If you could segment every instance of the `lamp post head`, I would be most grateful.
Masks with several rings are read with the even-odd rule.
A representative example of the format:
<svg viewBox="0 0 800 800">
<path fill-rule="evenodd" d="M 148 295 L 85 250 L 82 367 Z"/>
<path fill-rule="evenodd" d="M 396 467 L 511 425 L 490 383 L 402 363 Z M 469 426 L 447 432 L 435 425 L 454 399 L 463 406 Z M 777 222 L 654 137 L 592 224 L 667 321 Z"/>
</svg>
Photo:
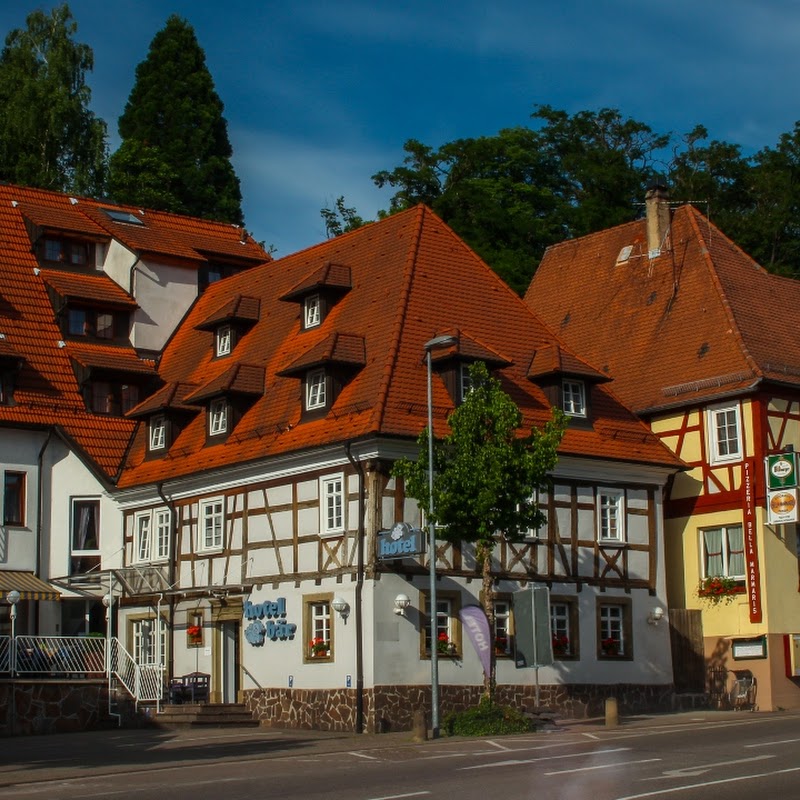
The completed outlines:
<svg viewBox="0 0 800 800">
<path fill-rule="evenodd" d="M 18 603 L 21 598 L 20 592 L 16 590 L 12 590 L 7 593 L 6 598 L 9 604 L 13 607 Z"/>
<path fill-rule="evenodd" d="M 436 337 L 435 337 L 428 341 L 423 346 L 425 351 L 428 352 L 432 349 L 454 345 L 458 342 L 458 338 L 453 335 L 441 335 Z"/>
</svg>

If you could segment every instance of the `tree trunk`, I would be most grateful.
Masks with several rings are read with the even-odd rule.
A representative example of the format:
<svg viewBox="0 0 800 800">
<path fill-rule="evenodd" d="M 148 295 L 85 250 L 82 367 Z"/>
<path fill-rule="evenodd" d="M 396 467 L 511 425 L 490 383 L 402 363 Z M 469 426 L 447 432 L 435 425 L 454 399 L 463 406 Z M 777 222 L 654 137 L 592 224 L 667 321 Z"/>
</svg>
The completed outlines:
<svg viewBox="0 0 800 800">
<path fill-rule="evenodd" d="M 488 676 L 484 674 L 484 695 L 490 702 L 494 702 L 496 683 L 496 659 L 494 643 L 495 622 L 494 599 L 495 595 L 493 578 L 491 570 L 491 556 L 493 549 L 494 542 L 478 542 L 476 548 L 476 556 L 482 568 L 482 603 L 489 625 L 490 647 L 490 672 Z"/>
</svg>

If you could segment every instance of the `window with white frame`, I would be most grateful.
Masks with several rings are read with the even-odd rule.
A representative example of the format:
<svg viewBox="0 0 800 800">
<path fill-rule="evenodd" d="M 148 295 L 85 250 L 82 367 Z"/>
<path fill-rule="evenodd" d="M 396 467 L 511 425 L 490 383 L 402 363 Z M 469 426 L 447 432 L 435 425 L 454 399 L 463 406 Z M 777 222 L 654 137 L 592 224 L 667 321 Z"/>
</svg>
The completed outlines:
<svg viewBox="0 0 800 800">
<path fill-rule="evenodd" d="M 621 603 L 604 603 L 598 607 L 598 657 L 603 658 L 630 657 L 630 605 Z"/>
<path fill-rule="evenodd" d="M 132 620 L 133 655 L 137 664 L 151 666 L 159 664 L 164 667 L 167 662 L 167 628 L 165 620 L 161 619 L 158 626 L 155 618 Z"/>
<path fill-rule="evenodd" d="M 305 605 L 306 638 L 308 643 L 306 658 L 311 660 L 324 659 L 331 659 L 333 652 L 331 613 L 331 597 L 315 597 L 306 600 Z"/>
<path fill-rule="evenodd" d="M 598 535 L 600 541 L 610 543 L 621 543 L 625 541 L 624 511 L 624 495 L 622 491 L 613 489 L 599 488 L 597 495 Z"/>
<path fill-rule="evenodd" d="M 219 327 L 216 331 L 216 357 L 225 356 L 230 354 L 231 350 L 231 327 L 228 325 Z"/>
<path fill-rule="evenodd" d="M 453 656 L 458 654 L 460 642 L 459 638 L 460 632 L 457 623 L 454 598 L 437 594 L 435 628 L 437 653 L 441 656 Z M 431 652 L 431 628 L 430 621 L 431 607 L 429 598 L 425 596 L 425 622 L 422 634 L 424 651 L 428 656 Z"/>
<path fill-rule="evenodd" d="M 153 511 L 143 512 L 135 515 L 134 522 L 135 529 L 134 542 L 134 559 L 139 562 L 144 562 L 165 560 L 169 555 L 169 548 L 171 524 L 171 513 L 169 509 L 158 509 Z"/>
<path fill-rule="evenodd" d="M 502 599 L 498 599 L 494 601 L 494 613 L 495 617 L 494 626 L 494 645 L 496 655 L 510 655 L 512 651 L 511 614 L 511 604 L 508 600 Z"/>
<path fill-rule="evenodd" d="M 701 530 L 702 578 L 721 576 L 744 581 L 746 574 L 743 529 L 742 524 L 734 524 Z"/>
<path fill-rule="evenodd" d="M 576 631 L 573 631 L 573 603 L 558 600 L 551 597 L 550 612 L 550 623 L 554 658 L 561 658 L 574 656 L 577 651 Z"/>
<path fill-rule="evenodd" d="M 707 410 L 707 417 L 710 463 L 718 463 L 739 460 L 742 454 L 740 405 L 736 404 L 712 407 Z"/>
<path fill-rule="evenodd" d="M 306 410 L 310 410 L 324 408 L 327 402 L 326 381 L 326 375 L 324 370 L 316 370 L 309 373 L 306 379 Z"/>
<path fill-rule="evenodd" d="M 582 381 L 570 380 L 564 380 L 562 383 L 562 407 L 565 414 L 569 416 L 582 417 L 586 417 L 586 398 L 585 385 Z"/>
<path fill-rule="evenodd" d="M 165 449 L 166 445 L 166 417 L 163 415 L 156 415 L 150 419 L 149 426 L 149 451 L 155 451 Z"/>
<path fill-rule="evenodd" d="M 228 429 L 228 401 L 224 398 L 211 401 L 209 408 L 209 433 L 211 436 L 225 434 Z"/>
<path fill-rule="evenodd" d="M 100 527 L 99 523 L 100 509 L 100 499 L 73 498 L 71 502 L 71 543 L 70 574 L 82 574 L 99 569 L 101 561 L 100 550 Z"/>
<path fill-rule="evenodd" d="M 320 526 L 321 533 L 325 534 L 342 532 L 344 528 L 344 476 L 340 475 L 320 478 L 320 511 L 321 515 Z"/>
<path fill-rule="evenodd" d="M 470 370 L 471 364 L 460 364 L 459 372 L 460 378 L 460 388 L 459 397 L 461 401 L 465 400 L 467 396 L 474 388 L 474 384 Z"/>
<path fill-rule="evenodd" d="M 304 305 L 304 328 L 308 329 L 314 327 L 319 326 L 321 322 L 321 299 L 318 293 L 305 298 Z"/>
<path fill-rule="evenodd" d="M 220 549 L 223 545 L 224 505 L 223 497 L 200 501 L 199 514 L 199 533 L 198 550 L 204 550 Z"/>
</svg>

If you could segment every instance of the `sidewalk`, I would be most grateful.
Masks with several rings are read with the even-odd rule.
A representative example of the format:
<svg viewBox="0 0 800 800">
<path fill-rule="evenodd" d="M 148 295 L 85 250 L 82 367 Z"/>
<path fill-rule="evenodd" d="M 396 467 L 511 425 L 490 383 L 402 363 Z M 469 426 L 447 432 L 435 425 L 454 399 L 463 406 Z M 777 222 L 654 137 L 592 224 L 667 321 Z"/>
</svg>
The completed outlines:
<svg viewBox="0 0 800 800">
<path fill-rule="evenodd" d="M 143 769 L 152 770 L 180 764 L 230 762 L 236 759 L 310 757 L 333 753 L 405 748 L 419 748 L 421 753 L 433 745 L 464 744 L 464 739 L 442 738 L 421 743 L 414 742 L 410 732 L 379 734 L 360 734 L 261 728 L 226 729 L 222 728 L 169 730 L 153 728 L 134 730 L 117 729 L 79 733 L 0 738 L 0 787 L 52 780 L 68 780 L 90 775 L 120 774 Z M 694 711 L 681 713 L 621 718 L 618 728 L 606 728 L 604 718 L 557 721 L 554 730 L 525 736 L 551 736 L 624 732 L 630 729 L 660 729 L 735 719 L 742 720 L 749 712 Z"/>
</svg>

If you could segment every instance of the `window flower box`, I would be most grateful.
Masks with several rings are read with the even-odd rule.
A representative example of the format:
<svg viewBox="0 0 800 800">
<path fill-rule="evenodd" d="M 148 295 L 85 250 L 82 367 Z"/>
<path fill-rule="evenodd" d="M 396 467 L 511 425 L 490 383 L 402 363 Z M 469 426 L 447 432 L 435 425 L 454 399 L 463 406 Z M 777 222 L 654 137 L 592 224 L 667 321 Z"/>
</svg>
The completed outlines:
<svg viewBox="0 0 800 800">
<path fill-rule="evenodd" d="M 733 601 L 737 595 L 745 594 L 746 590 L 743 584 L 725 576 L 709 576 L 700 582 L 697 593 L 700 598 L 708 602 L 712 605 L 727 604 Z"/>
</svg>

